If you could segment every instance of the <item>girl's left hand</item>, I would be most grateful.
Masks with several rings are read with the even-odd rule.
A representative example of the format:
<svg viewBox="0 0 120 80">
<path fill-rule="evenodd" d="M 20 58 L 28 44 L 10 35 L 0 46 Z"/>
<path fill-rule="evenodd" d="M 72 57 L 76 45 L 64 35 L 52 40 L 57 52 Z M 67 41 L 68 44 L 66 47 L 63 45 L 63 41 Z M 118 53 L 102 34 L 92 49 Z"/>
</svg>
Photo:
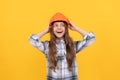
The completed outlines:
<svg viewBox="0 0 120 80">
<path fill-rule="evenodd" d="M 70 24 L 69 26 L 71 27 L 68 27 L 72 30 L 76 31 L 77 27 L 69 20 Z"/>
</svg>

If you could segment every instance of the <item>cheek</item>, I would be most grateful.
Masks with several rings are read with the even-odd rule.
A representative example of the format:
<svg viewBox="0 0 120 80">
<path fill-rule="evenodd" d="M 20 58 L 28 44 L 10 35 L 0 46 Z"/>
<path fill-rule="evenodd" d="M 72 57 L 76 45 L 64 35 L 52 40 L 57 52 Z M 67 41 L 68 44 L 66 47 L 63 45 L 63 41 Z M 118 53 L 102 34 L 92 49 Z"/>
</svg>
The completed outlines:
<svg viewBox="0 0 120 80">
<path fill-rule="evenodd" d="M 57 32 L 56 31 L 55 27 L 54 29 L 53 27 L 53 33 Z"/>
<path fill-rule="evenodd" d="M 53 31 L 55 31 L 55 28 L 53 28 Z"/>
<path fill-rule="evenodd" d="M 63 28 L 64 33 L 65 32 L 65 28 Z"/>
</svg>

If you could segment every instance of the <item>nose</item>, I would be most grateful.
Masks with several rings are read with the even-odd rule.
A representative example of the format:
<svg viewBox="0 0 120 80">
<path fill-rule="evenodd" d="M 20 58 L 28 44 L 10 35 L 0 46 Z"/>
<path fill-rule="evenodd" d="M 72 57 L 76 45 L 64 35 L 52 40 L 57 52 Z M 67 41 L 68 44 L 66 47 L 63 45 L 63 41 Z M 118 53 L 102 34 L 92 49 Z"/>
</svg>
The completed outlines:
<svg viewBox="0 0 120 80">
<path fill-rule="evenodd" d="M 58 28 L 59 30 L 61 27 L 61 25 L 59 25 Z"/>
</svg>

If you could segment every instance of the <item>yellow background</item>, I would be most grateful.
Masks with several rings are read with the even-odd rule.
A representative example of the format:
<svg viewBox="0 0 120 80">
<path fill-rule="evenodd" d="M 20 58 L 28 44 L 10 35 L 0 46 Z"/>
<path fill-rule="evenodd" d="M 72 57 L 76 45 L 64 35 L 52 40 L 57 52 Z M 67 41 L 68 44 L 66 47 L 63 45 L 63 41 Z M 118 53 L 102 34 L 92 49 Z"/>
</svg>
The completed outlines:
<svg viewBox="0 0 120 80">
<path fill-rule="evenodd" d="M 120 4 L 119 0 L 0 0 L 0 80 L 45 80 L 46 78 L 46 60 L 44 54 L 43 54 L 39 51 L 29 44 L 28 40 L 29 36 L 33 33 L 37 33 L 44 30 L 46 27 L 50 18 L 57 12 L 61 12 L 62 13 L 67 17 L 77 26 L 87 31 L 93 31 L 96 37 L 96 41 L 91 45 L 79 53 L 77 54 L 78 74 L 79 80 L 120 80 L 120 41 L 120 30 L 120 8 L 119 4 Z M 78 40 L 82 39 L 82 36 L 78 33 L 70 30 L 70 34 L 73 39 L 74 40 Z M 49 35 L 47 34 L 41 39 L 44 40 L 49 39 Z"/>
</svg>

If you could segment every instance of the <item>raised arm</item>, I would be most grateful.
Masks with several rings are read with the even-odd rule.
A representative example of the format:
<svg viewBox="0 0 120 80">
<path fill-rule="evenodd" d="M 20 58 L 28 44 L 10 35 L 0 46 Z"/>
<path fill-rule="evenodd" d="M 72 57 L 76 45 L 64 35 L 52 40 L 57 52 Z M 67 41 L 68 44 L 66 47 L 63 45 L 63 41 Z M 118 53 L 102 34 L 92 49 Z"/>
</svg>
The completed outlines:
<svg viewBox="0 0 120 80">
<path fill-rule="evenodd" d="M 45 54 L 45 48 L 46 50 L 45 44 L 46 46 L 46 41 L 41 41 L 40 38 L 44 35 L 49 32 L 49 27 L 48 27 L 43 31 L 38 33 L 34 33 L 30 35 L 29 40 L 30 44 L 36 48 L 41 51 Z"/>
<path fill-rule="evenodd" d="M 37 36 L 40 38 L 44 35 L 49 32 L 49 26 L 43 31 L 35 34 L 39 35 Z"/>
<path fill-rule="evenodd" d="M 74 42 L 75 46 L 76 52 L 77 53 L 85 48 L 91 44 L 95 41 L 95 36 L 93 32 L 88 32 L 76 26 L 71 22 L 70 23 L 70 27 L 71 25 L 70 29 L 76 31 L 82 35 L 83 37 L 83 39 L 78 41 L 76 41 Z"/>
</svg>

